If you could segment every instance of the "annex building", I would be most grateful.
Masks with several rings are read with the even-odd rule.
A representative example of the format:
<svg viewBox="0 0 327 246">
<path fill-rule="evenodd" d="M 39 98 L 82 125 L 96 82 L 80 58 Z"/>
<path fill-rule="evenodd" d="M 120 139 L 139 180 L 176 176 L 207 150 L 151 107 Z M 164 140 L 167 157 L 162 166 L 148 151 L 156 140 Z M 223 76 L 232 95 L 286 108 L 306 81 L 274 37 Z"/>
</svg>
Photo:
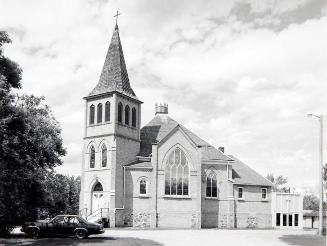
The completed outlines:
<svg viewBox="0 0 327 246">
<path fill-rule="evenodd" d="M 149 123 L 141 128 L 141 107 L 143 102 L 137 97 L 130 83 L 119 34 L 119 29 L 116 24 L 98 84 L 85 98 L 85 129 L 80 200 L 80 213 L 90 220 L 97 218 L 108 219 L 111 227 L 129 226 L 133 227 L 192 228 L 263 228 L 272 227 L 271 194 L 272 183 L 235 157 L 224 153 L 224 148 L 216 148 L 174 120 L 168 113 L 168 104 L 155 105 L 155 116 Z"/>
</svg>

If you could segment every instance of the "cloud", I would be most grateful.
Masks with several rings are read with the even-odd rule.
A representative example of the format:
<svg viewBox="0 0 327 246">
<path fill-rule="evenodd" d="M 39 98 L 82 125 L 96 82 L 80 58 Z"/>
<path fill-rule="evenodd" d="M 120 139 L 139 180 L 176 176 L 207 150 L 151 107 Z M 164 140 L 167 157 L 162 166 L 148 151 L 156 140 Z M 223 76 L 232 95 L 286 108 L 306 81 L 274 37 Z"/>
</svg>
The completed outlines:
<svg viewBox="0 0 327 246">
<path fill-rule="evenodd" d="M 150 1 L 146 0 L 126 1 L 35 0 L 20 2 L 13 0 L 0 0 L 2 11 L 0 22 L 12 37 L 14 43 L 6 46 L 5 54 L 18 62 L 23 68 L 23 92 L 45 96 L 63 130 L 64 143 L 68 151 L 64 165 L 57 170 L 64 173 L 79 174 L 81 169 L 81 156 L 84 121 L 84 103 L 82 99 L 97 84 L 114 27 L 114 14 L 117 9 L 122 12 L 119 21 L 120 33 L 131 84 L 138 97 L 145 102 L 142 106 L 142 124 L 147 123 L 154 115 L 154 103 L 162 101 L 168 101 L 170 115 L 216 147 L 225 145 L 227 153 L 235 155 L 264 175 L 272 173 L 288 176 L 291 186 L 314 189 L 317 178 L 317 123 L 305 117 L 308 112 L 323 113 L 327 105 L 325 97 L 327 75 L 326 68 L 327 57 L 326 53 L 327 25 L 326 11 L 321 0 L 281 1 Z"/>
</svg>

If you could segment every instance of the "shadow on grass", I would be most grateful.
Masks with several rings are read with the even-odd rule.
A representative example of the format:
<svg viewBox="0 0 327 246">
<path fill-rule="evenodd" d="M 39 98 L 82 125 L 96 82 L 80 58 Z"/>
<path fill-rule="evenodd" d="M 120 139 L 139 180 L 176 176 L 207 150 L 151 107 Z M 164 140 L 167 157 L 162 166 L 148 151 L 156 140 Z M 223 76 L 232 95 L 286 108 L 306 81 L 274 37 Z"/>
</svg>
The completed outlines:
<svg viewBox="0 0 327 246">
<path fill-rule="evenodd" d="M 278 238 L 289 245 L 306 246 L 324 246 L 326 245 L 326 241 L 324 237 L 319 236 L 315 235 L 303 235 L 299 234 L 297 235 L 282 235 L 282 236 Z"/>
<path fill-rule="evenodd" d="M 122 246 L 162 246 L 162 244 L 151 240 L 145 239 L 126 237 L 120 237 L 98 236 L 91 236 L 87 238 L 82 240 L 72 237 L 43 237 L 35 239 L 28 238 L 23 235 L 17 235 L 7 238 L 0 238 L 0 245 L 33 245 L 37 246 L 52 245 L 71 245 L 75 246 L 82 245 L 90 245 L 95 246 L 99 245 Z"/>
</svg>

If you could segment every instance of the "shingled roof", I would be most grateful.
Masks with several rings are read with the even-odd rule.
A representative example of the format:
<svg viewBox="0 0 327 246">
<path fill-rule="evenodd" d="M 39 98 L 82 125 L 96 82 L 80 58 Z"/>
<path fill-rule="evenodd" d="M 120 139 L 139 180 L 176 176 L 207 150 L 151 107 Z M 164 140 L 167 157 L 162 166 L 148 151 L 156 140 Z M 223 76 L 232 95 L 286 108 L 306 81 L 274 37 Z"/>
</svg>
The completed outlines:
<svg viewBox="0 0 327 246">
<path fill-rule="evenodd" d="M 231 164 L 233 169 L 232 176 L 233 179 L 236 184 L 249 185 L 271 186 L 273 186 L 273 184 L 268 180 L 244 163 L 235 157 L 230 155 L 230 157 L 234 160 Z"/>
<path fill-rule="evenodd" d="M 111 41 L 105 60 L 105 61 L 100 77 L 99 81 L 95 88 L 89 93 L 88 97 L 102 94 L 110 92 L 118 92 L 133 98 L 137 99 L 136 95 L 130 85 L 129 79 L 125 62 L 121 43 L 119 34 L 119 30 L 117 24 L 116 24 Z"/>
<path fill-rule="evenodd" d="M 230 160 L 232 159 L 225 155 L 220 151 L 216 149 L 207 142 L 202 139 L 182 125 L 177 122 L 166 114 L 158 114 L 145 126 L 141 130 L 140 139 L 141 137 L 140 156 L 149 156 L 152 151 L 152 143 L 158 143 L 162 140 L 172 131 L 179 126 L 197 147 L 203 147 L 202 152 L 202 159 L 209 160 Z"/>
</svg>

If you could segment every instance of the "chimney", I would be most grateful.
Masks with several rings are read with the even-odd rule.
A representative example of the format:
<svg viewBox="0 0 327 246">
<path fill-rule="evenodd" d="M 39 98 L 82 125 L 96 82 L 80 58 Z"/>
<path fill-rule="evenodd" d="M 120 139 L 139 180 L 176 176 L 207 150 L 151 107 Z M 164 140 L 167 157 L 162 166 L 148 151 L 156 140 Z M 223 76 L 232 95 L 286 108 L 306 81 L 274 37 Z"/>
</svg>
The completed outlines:
<svg viewBox="0 0 327 246">
<path fill-rule="evenodd" d="M 155 115 L 160 114 L 168 114 L 168 105 L 167 103 L 163 103 L 162 105 L 162 103 L 158 104 L 156 102 L 155 107 Z"/>
<path fill-rule="evenodd" d="M 223 153 L 224 153 L 224 147 L 222 146 L 221 145 L 218 149 Z"/>
</svg>

